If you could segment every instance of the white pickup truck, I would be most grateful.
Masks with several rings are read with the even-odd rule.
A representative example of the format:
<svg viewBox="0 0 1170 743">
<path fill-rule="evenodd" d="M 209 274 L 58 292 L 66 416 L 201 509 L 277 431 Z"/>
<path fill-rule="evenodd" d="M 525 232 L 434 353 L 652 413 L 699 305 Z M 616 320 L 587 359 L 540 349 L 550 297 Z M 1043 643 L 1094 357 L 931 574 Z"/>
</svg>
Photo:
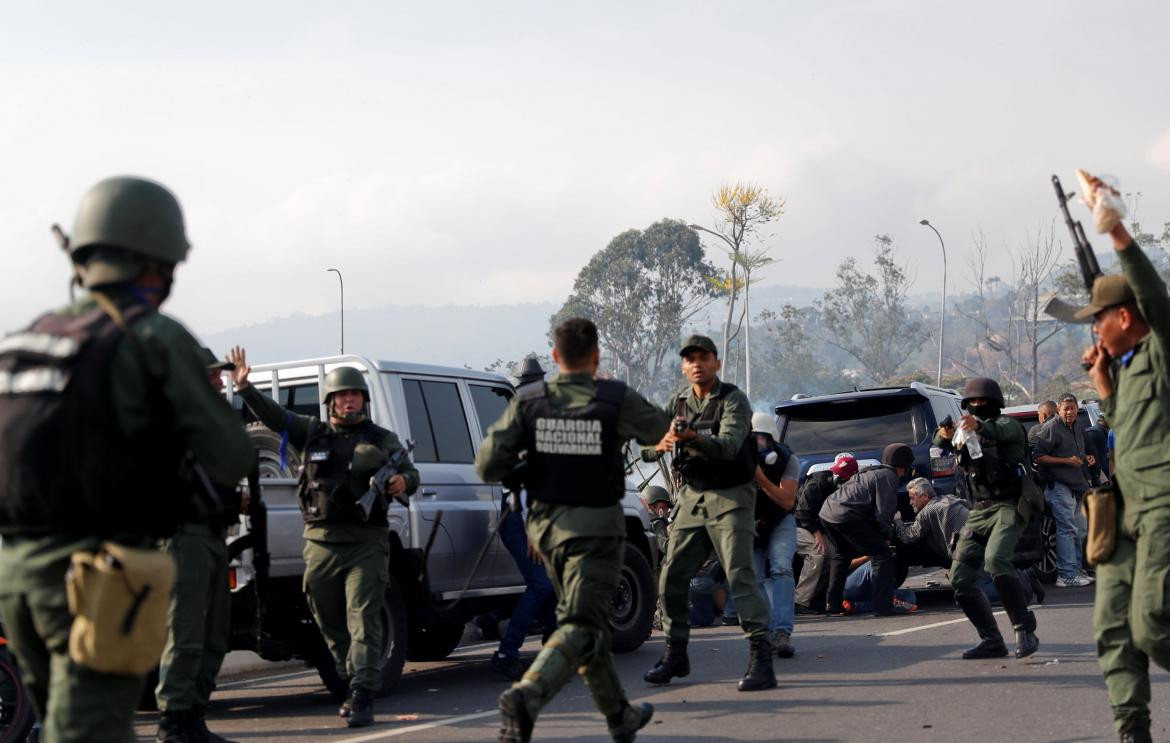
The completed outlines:
<svg viewBox="0 0 1170 743">
<path fill-rule="evenodd" d="M 399 679 L 405 660 L 441 660 L 457 646 L 469 618 L 494 609 L 507 614 L 525 587 L 515 563 L 493 531 L 501 514 L 502 486 L 482 482 L 474 470 L 474 456 L 486 430 L 503 413 L 514 390 L 504 376 L 465 369 L 371 360 L 364 356 L 346 355 L 252 366 L 251 383 L 295 413 L 326 417 L 319 393 L 326 373 L 339 366 L 352 366 L 364 372 L 370 391 L 370 411 L 373 421 L 413 443 L 413 459 L 422 480 L 408 507 L 392 502 L 389 513 L 391 586 L 387 593 L 383 691 L 388 692 Z M 345 692 L 303 598 L 302 522 L 296 495 L 299 456 L 289 447 L 286 467 L 281 466 L 278 435 L 261 426 L 236 396 L 231 402 L 243 414 L 259 453 L 262 500 L 229 536 L 233 593 L 231 649 L 247 649 L 273 661 L 300 658 L 315 666 L 327 687 L 336 695 Z M 627 527 L 626 557 L 613 609 L 613 648 L 619 652 L 635 650 L 648 638 L 657 597 L 652 570 L 659 560 L 647 513 L 631 479 L 623 502 Z M 482 562 L 471 571 L 482 550 Z"/>
</svg>

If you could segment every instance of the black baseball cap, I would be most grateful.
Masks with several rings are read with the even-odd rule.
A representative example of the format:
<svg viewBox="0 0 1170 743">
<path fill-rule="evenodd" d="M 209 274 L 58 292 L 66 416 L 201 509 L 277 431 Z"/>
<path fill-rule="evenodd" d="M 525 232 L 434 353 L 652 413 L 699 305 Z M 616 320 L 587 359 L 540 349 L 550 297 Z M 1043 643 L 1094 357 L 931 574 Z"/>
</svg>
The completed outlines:
<svg viewBox="0 0 1170 743">
<path fill-rule="evenodd" d="M 706 336 L 695 334 L 688 337 L 683 343 L 680 352 L 680 356 L 685 356 L 690 350 L 697 349 L 709 352 L 718 357 L 718 349 L 712 340 Z"/>
</svg>

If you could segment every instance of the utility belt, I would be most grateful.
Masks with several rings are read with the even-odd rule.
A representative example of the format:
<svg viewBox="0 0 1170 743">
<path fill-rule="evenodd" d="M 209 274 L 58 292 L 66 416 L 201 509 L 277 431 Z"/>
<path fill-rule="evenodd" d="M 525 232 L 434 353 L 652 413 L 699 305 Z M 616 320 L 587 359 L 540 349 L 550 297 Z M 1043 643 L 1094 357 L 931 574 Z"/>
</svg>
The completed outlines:
<svg viewBox="0 0 1170 743">
<path fill-rule="evenodd" d="M 1004 505 L 1011 505 L 1016 502 L 1016 498 L 1008 497 L 1003 498 L 994 498 L 978 499 L 974 501 L 971 510 L 977 511 Z"/>
<path fill-rule="evenodd" d="M 69 657 L 79 665 L 102 673 L 141 676 L 157 665 L 166 639 L 168 611 L 175 577 L 175 563 L 170 555 L 157 549 L 136 548 L 106 541 L 96 552 L 79 551 L 72 554 L 66 582 L 69 611 L 74 617 L 69 638 Z"/>
</svg>

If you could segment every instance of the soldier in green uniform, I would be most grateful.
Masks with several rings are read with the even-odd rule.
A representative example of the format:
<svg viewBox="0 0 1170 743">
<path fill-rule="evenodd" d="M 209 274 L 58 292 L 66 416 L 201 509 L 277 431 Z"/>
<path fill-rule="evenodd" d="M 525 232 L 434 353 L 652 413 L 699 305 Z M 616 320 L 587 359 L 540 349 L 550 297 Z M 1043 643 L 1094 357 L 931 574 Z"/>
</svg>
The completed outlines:
<svg viewBox="0 0 1170 743">
<path fill-rule="evenodd" d="M 179 203 L 163 185 L 136 177 L 116 177 L 99 182 L 83 198 L 69 247 L 75 275 L 88 292 L 72 304 L 38 319 L 29 330 L 7 337 L 0 346 L 0 420 L 5 434 L 0 441 L 0 614 L 43 721 L 43 740 L 53 743 L 132 741 L 133 714 L 144 683 L 140 676 L 100 672 L 72 660 L 68 647 L 72 618 L 67 605 L 66 574 L 73 552 L 95 552 L 106 541 L 134 547 L 152 547 L 190 514 L 193 485 L 181 476 L 181 463 L 191 455 L 213 483 L 228 487 L 247 473 L 254 454 L 236 413 L 208 384 L 200 347 L 182 325 L 157 310 L 172 288 L 176 264 L 185 258 L 189 248 Z"/>
<path fill-rule="evenodd" d="M 957 602 L 978 632 L 982 641 L 962 654 L 963 659 L 1003 658 L 1008 652 L 987 598 L 978 587 L 979 572 L 984 566 L 990 574 L 1015 632 L 1015 657 L 1024 658 L 1038 650 L 1035 614 L 1028 609 L 1025 590 L 1011 561 L 1025 521 L 1019 509 L 1026 477 L 1030 477 L 1023 467 L 1026 451 L 1026 434 L 1021 424 L 1012 417 L 1001 415 L 1004 399 L 998 383 L 988 378 L 972 378 L 965 385 L 961 406 L 965 413 L 958 425 L 969 435 L 976 435 L 977 446 L 964 446 L 959 453 L 959 470 L 973 498 L 973 506 L 955 549 L 950 575 Z M 939 427 L 933 443 L 947 452 L 954 452 L 955 427 Z"/>
<path fill-rule="evenodd" d="M 159 683 L 155 693 L 160 715 L 157 739 L 161 743 L 230 743 L 207 729 L 205 715 L 220 667 L 228 648 L 230 625 L 230 596 L 226 528 L 238 520 L 243 505 L 238 487 L 217 488 L 221 506 L 219 511 L 186 520 L 164 544 L 164 549 L 175 558 L 176 577 L 168 614 L 168 633 L 159 667 Z M 209 348 L 202 351 L 210 384 L 218 394 L 224 387 L 222 372 L 234 368 L 231 363 L 217 359 Z"/>
<path fill-rule="evenodd" d="M 1121 740 L 1139 743 L 1151 741 L 1149 661 L 1170 670 L 1170 553 L 1165 544 L 1170 531 L 1170 363 L 1167 356 L 1170 345 L 1170 303 L 1165 282 L 1122 224 L 1118 224 L 1110 233 L 1124 275 L 1100 276 L 1093 285 L 1090 305 L 1077 313 L 1078 320 L 1092 320 L 1097 343 L 1084 354 L 1103 409 L 1116 433 L 1114 482 L 1121 495 L 1115 548 L 1110 558 L 1096 567 L 1097 582 L 1094 619 L 1098 655 Z"/>
<path fill-rule="evenodd" d="M 687 647 L 689 636 L 688 590 L 690 581 L 714 550 L 726 573 L 731 594 L 750 645 L 750 667 L 737 688 L 744 692 L 776 687 L 769 633 L 769 607 L 759 590 L 753 566 L 755 477 L 758 464 L 755 437 L 750 435 L 752 411 L 748 397 L 736 387 L 717 378 L 720 363 L 714 342 L 705 336 L 693 335 L 684 342 L 680 352 L 683 374 L 691 385 L 674 395 L 664 409 L 686 427 L 675 424 L 654 448 L 657 455 L 678 449 L 672 465 L 679 483 L 677 509 L 660 584 L 667 644 L 663 657 L 644 677 L 648 683 L 661 684 L 690 673 Z"/>
<path fill-rule="evenodd" d="M 350 694 L 338 711 L 351 728 L 373 724 L 372 700 L 380 688 L 383 628 L 382 611 L 389 582 L 390 545 L 387 515 L 388 498 L 412 494 L 419 485 L 419 474 L 408 458 L 398 453 L 404 449 L 396 434 L 373 423 L 366 412 L 370 394 L 362 372 L 352 367 L 339 367 L 326 374 L 323 391 L 329 422 L 289 412 L 248 382 L 249 369 L 243 349 L 233 348 L 230 357 L 236 368 L 232 374 L 237 391 L 258 419 L 302 452 L 303 469 L 298 494 L 304 522 L 304 588 L 310 610 L 327 643 L 341 677 L 348 679 Z M 368 513 L 357 502 L 373 485 L 375 476 L 396 457 L 403 457 L 397 472 L 385 482 L 384 492 L 378 493 Z"/>
<path fill-rule="evenodd" d="M 556 610 L 559 625 L 521 680 L 500 695 L 499 703 L 502 720 L 500 743 L 528 742 L 538 713 L 577 672 L 581 674 L 615 741 L 630 742 L 654 713 L 649 704 L 630 706 L 616 673 L 610 651 L 610 612 L 623 560 L 626 533 L 621 502 L 625 490 L 623 444 L 632 438 L 643 444 L 655 443 L 670 424 L 669 418 L 620 381 L 594 379 L 600 363 L 597 329 L 589 320 L 573 318 L 556 327 L 553 356 L 560 372 L 547 381 L 540 380 L 521 387 L 503 415 L 489 430 L 476 458 L 477 470 L 486 482 L 500 481 L 510 476 L 523 458 L 529 500 L 527 535 L 546 565 L 558 599 Z"/>
</svg>

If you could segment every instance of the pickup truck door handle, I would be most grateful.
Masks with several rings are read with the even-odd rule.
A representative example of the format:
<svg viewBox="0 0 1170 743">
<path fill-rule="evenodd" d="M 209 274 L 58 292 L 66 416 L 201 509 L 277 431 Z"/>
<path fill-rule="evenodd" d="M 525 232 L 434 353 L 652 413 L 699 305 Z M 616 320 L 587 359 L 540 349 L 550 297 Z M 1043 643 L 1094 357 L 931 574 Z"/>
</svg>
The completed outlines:
<svg viewBox="0 0 1170 743">
<path fill-rule="evenodd" d="M 430 497 L 437 496 L 438 492 L 435 490 L 428 489 L 424 489 L 420 491 L 420 495 L 426 497 Z"/>
</svg>

